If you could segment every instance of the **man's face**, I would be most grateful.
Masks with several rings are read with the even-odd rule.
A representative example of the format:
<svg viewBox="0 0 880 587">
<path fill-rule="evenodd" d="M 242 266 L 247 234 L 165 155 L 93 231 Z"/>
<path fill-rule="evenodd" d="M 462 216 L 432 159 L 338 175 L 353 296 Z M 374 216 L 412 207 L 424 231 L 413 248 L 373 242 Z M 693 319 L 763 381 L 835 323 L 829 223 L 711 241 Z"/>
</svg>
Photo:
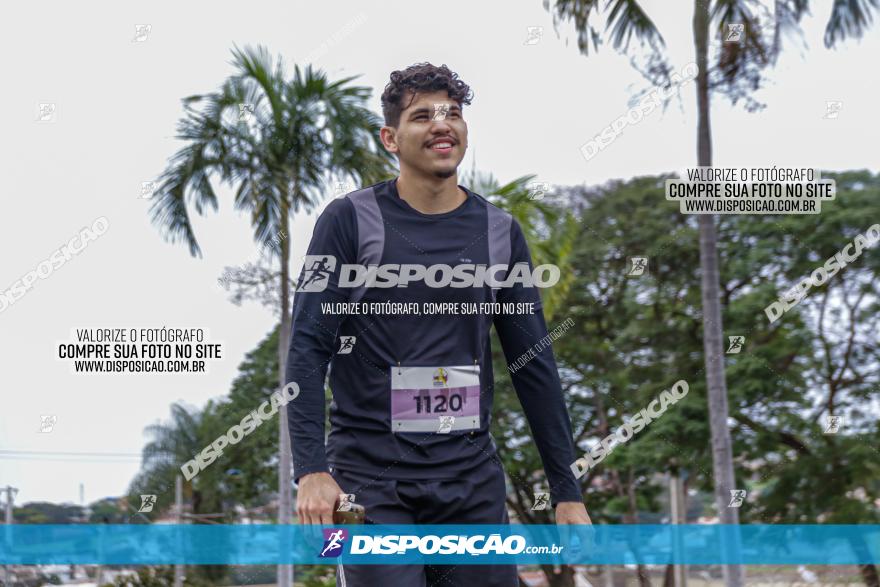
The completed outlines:
<svg viewBox="0 0 880 587">
<path fill-rule="evenodd" d="M 381 129 L 381 137 L 384 144 L 389 151 L 398 155 L 401 168 L 408 167 L 423 174 L 445 179 L 454 176 L 467 148 L 467 126 L 463 118 L 461 109 L 457 103 L 449 97 L 446 91 L 418 94 L 408 107 L 402 111 L 398 128 L 386 126 Z M 403 99 L 403 104 L 408 104 L 413 93 L 407 92 Z"/>
</svg>

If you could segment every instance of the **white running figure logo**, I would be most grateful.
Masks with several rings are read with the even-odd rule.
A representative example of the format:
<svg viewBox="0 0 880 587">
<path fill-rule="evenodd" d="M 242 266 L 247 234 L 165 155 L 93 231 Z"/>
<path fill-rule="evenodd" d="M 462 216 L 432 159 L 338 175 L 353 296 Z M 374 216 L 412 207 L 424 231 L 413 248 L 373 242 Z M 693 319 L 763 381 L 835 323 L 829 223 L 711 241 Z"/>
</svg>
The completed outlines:
<svg viewBox="0 0 880 587">
<path fill-rule="evenodd" d="M 343 531 L 342 530 L 338 530 L 330 534 L 326 548 L 322 551 L 321 556 L 323 556 L 329 551 L 337 547 L 341 547 L 341 543 Z"/>
</svg>

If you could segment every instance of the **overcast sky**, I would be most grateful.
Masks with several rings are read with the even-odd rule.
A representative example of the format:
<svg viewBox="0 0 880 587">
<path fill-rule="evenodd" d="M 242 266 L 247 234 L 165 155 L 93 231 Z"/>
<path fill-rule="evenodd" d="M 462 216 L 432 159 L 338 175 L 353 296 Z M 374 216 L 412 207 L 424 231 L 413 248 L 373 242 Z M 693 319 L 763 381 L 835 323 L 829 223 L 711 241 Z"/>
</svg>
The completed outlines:
<svg viewBox="0 0 880 587">
<path fill-rule="evenodd" d="M 470 147 L 462 169 L 470 169 L 475 155 L 478 168 L 506 181 L 531 173 L 553 184 L 595 184 L 610 179 L 673 171 L 695 163 L 695 110 L 693 85 L 685 87 L 681 102 L 630 127 L 614 143 L 587 163 L 578 148 L 627 110 L 627 101 L 647 84 L 628 62 L 609 48 L 587 59 L 578 53 L 572 25 L 561 25 L 557 35 L 542 2 L 358 2 L 342 0 L 330 3 L 303 2 L 92 4 L 87 12 L 80 4 L 54 1 L 5 7 L 9 24 L 0 38 L 6 91 L 0 93 L 5 184 L 0 229 L 0 288 L 5 290 L 98 216 L 109 220 L 109 231 L 0 314 L 0 354 L 3 370 L 0 434 L 0 455 L 0 485 L 20 488 L 15 503 L 42 500 L 79 503 L 79 484 L 85 484 L 85 501 L 122 494 L 139 468 L 139 459 L 31 454 L 22 451 L 138 454 L 145 443 L 144 426 L 169 418 L 169 405 L 180 400 L 197 407 L 227 392 L 241 358 L 273 328 L 272 312 L 254 303 L 234 307 L 216 281 L 225 267 L 257 259 L 248 220 L 232 211 L 230 192 L 222 188 L 220 213 L 193 219 L 204 258 L 192 258 L 184 246 L 165 243 L 147 217 L 148 201 L 139 198 L 141 182 L 156 178 L 180 144 L 173 138 L 185 95 L 214 91 L 231 72 L 231 47 L 262 44 L 291 65 L 308 55 L 334 79 L 361 74 L 358 83 L 375 89 L 370 106 L 380 113 L 379 97 L 391 71 L 420 61 L 446 64 L 474 89 L 474 103 L 465 109 Z M 878 132 L 876 60 L 880 53 L 880 28 L 837 51 L 827 51 L 820 40 L 831 3 L 814 3 L 822 7 L 805 21 L 804 42 L 791 43 L 759 97 L 768 107 L 752 115 L 717 98 L 712 104 L 715 164 L 812 167 L 835 170 L 878 168 Z M 57 342 L 73 340 L 73 328 L 205 327 L 212 342 L 222 342 L 224 359 L 211 364 L 207 374 L 74 374 L 69 364 L 55 358 Z M 644 2 L 664 35 L 671 61 L 679 69 L 692 60 L 691 1 Z M 293 271 L 296 276 L 314 223 L 314 215 L 300 215 L 292 225 Z M 56 103 L 54 123 L 36 122 L 38 102 Z M 41 414 L 58 416 L 52 433 L 39 433 Z M 827 101 L 843 102 L 838 119 L 824 119 Z M 147 40 L 135 43 L 135 23 L 152 25 Z M 538 44 L 525 44 L 528 27 L 544 27 Z"/>
</svg>

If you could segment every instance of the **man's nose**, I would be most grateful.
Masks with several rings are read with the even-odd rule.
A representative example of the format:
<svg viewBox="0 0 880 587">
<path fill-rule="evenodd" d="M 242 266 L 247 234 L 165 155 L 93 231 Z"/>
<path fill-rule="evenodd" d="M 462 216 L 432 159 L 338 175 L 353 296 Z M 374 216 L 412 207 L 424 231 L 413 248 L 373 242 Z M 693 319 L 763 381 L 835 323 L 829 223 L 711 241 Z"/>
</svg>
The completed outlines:
<svg viewBox="0 0 880 587">
<path fill-rule="evenodd" d="M 445 114 L 441 113 L 433 117 L 432 124 L 432 132 L 442 132 L 447 133 L 452 128 L 450 123 L 446 118 Z"/>
</svg>

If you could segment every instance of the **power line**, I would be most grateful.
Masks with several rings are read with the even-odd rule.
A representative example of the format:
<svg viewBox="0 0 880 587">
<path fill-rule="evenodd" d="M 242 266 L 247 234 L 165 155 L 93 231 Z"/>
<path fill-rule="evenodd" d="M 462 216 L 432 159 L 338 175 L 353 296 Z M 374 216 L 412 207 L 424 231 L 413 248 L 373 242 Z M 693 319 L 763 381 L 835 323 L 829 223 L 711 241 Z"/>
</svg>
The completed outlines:
<svg viewBox="0 0 880 587">
<path fill-rule="evenodd" d="M 14 461 L 41 462 L 45 462 L 58 461 L 72 463 L 93 463 L 116 464 L 137 464 L 139 460 L 131 457 L 125 458 L 100 458 L 96 457 L 92 458 L 84 457 L 85 458 L 66 457 L 60 456 L 56 457 L 50 456 L 27 456 L 5 455 L 0 455 L 0 460 Z"/>
<path fill-rule="evenodd" d="M 23 461 L 56 461 L 75 462 L 118 463 L 122 463 L 142 460 L 142 455 L 133 453 L 91 452 L 45 451 L 0 450 L 0 459 Z"/>
<path fill-rule="evenodd" d="M 27 454 L 36 455 L 58 455 L 81 456 L 99 456 L 132 457 L 140 458 L 143 456 L 139 453 L 123 453 L 101 452 L 80 452 L 58 451 L 38 451 L 16 450 L 0 450 L 0 456 L 5 455 L 23 455 Z"/>
</svg>

